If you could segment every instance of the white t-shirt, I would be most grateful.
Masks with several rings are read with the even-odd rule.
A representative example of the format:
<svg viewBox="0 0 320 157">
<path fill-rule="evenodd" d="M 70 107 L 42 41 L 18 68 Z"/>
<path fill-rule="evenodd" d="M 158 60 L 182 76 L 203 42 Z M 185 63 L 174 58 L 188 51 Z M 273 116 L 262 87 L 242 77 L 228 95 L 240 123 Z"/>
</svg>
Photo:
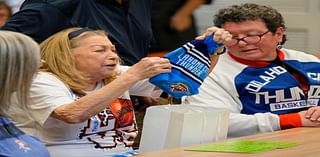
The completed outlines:
<svg viewBox="0 0 320 157">
<path fill-rule="evenodd" d="M 59 106 L 70 103 L 79 98 L 76 94 L 71 91 L 62 81 L 52 74 L 43 72 L 39 72 L 32 84 L 30 96 L 31 97 L 28 111 L 24 111 L 16 105 L 11 106 L 10 116 L 17 126 L 27 133 L 40 137 L 46 142 L 46 145 L 52 157 L 80 157 L 84 156 L 101 157 L 125 151 L 130 150 L 135 138 L 138 133 L 134 115 L 133 107 L 129 95 L 150 96 L 159 96 L 162 91 L 154 90 L 154 86 L 147 81 L 149 80 L 143 80 L 137 83 L 116 100 L 106 109 L 83 123 L 69 124 L 49 116 Z M 119 69 L 121 72 L 125 71 L 130 67 L 120 66 Z M 100 82 L 95 90 L 96 90 L 104 86 Z M 27 117 L 29 113 L 31 117 Z"/>
</svg>

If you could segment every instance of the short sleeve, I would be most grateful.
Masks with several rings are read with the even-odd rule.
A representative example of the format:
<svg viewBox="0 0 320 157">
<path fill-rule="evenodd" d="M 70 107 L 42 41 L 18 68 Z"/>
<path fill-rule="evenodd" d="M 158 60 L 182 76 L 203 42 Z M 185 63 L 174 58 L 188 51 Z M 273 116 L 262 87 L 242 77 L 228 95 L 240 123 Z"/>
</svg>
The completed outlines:
<svg viewBox="0 0 320 157">
<path fill-rule="evenodd" d="M 73 102 L 74 100 L 72 93 L 66 85 L 56 77 L 55 76 L 48 73 L 45 73 L 42 72 L 38 73 L 35 79 L 32 84 L 30 92 L 30 99 L 29 108 L 28 110 L 31 115 L 36 121 L 42 125 L 44 124 L 46 120 L 50 117 L 51 113 L 59 106 Z"/>
</svg>

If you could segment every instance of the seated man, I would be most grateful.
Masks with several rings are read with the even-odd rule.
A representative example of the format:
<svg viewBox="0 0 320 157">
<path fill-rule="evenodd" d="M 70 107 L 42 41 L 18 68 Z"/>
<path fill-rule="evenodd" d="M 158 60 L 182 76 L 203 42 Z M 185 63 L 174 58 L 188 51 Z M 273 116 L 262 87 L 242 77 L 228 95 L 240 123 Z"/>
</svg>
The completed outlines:
<svg viewBox="0 0 320 157">
<path fill-rule="evenodd" d="M 183 104 L 199 105 L 216 108 L 225 108 L 231 111 L 228 135 L 230 137 L 241 136 L 296 127 L 316 127 L 320 126 L 319 88 L 320 82 L 319 76 L 320 72 L 320 63 L 319 59 L 306 53 L 287 49 L 282 49 L 279 45 L 285 43 L 285 29 L 286 29 L 282 15 L 276 10 L 270 7 L 254 4 L 244 4 L 240 5 L 236 5 L 222 9 L 215 15 L 214 20 L 215 27 L 209 28 L 203 36 L 197 38 L 202 39 L 215 32 L 215 40 L 223 42 L 227 49 L 227 53 L 220 55 L 219 60 L 213 70 L 205 80 L 201 87 L 198 95 L 183 98 Z"/>
</svg>

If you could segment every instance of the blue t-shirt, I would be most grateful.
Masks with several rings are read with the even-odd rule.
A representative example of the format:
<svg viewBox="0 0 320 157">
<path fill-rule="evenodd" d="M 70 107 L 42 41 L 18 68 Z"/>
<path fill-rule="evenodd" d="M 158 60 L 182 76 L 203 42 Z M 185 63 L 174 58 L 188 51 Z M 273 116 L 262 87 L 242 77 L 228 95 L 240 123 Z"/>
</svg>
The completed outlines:
<svg viewBox="0 0 320 157">
<path fill-rule="evenodd" d="M 48 151 L 43 143 L 37 138 L 26 134 L 16 127 L 8 118 L 0 116 L 0 157 L 48 157 L 50 156 Z"/>
</svg>

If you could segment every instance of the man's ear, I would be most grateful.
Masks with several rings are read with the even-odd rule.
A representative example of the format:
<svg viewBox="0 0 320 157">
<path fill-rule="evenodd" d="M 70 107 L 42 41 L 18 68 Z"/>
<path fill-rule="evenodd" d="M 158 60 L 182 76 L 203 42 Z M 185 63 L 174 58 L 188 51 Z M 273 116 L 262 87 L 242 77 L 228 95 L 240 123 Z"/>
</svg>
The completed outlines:
<svg viewBox="0 0 320 157">
<path fill-rule="evenodd" d="M 278 39 L 278 43 L 282 43 L 283 41 L 285 29 L 282 27 L 278 27 L 276 30 L 275 35 Z"/>
</svg>

